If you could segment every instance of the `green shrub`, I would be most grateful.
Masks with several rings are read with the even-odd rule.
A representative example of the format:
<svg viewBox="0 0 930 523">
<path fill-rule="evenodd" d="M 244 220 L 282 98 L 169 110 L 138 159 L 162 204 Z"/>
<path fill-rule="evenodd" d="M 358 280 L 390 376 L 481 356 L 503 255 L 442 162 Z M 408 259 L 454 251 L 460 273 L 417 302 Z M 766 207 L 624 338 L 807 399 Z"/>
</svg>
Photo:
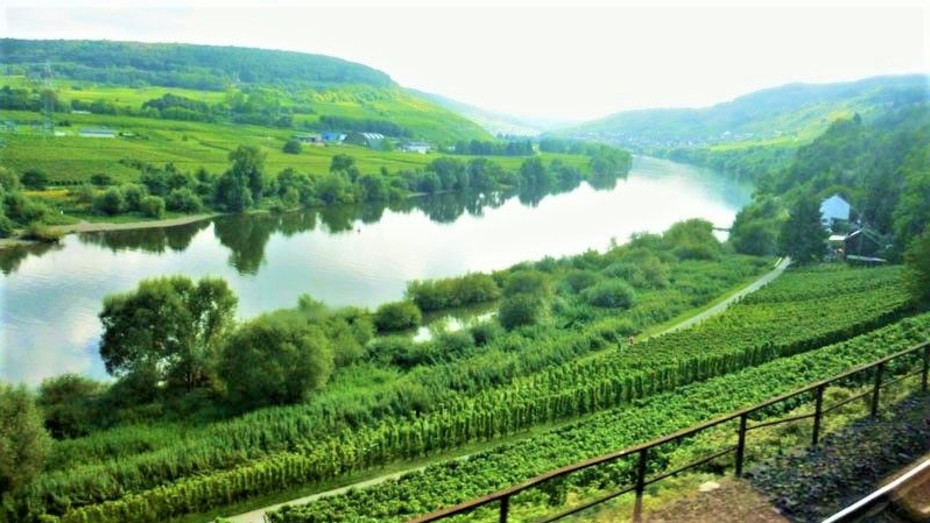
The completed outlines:
<svg viewBox="0 0 930 523">
<path fill-rule="evenodd" d="M 286 142 L 283 147 L 283 152 L 289 154 L 300 154 L 302 147 L 301 142 L 295 139 L 293 139 Z"/>
<path fill-rule="evenodd" d="M 597 283 L 600 278 L 596 273 L 590 271 L 577 269 L 568 272 L 564 278 L 565 281 L 573 292 L 576 293 L 581 291 Z"/>
<path fill-rule="evenodd" d="M 530 294 L 521 293 L 510 296 L 504 299 L 499 310 L 499 320 L 502 326 L 509 330 L 523 326 L 534 325 L 538 323 L 542 315 L 544 302 L 540 297 Z"/>
<path fill-rule="evenodd" d="M 28 226 L 23 234 L 23 238 L 41 242 L 54 243 L 60 241 L 64 234 L 60 229 L 50 227 L 38 222 L 33 222 Z"/>
<path fill-rule="evenodd" d="M 23 186 L 32 190 L 43 190 L 47 187 L 48 181 L 48 175 L 43 171 L 36 169 L 29 169 L 23 173 L 20 179 Z"/>
<path fill-rule="evenodd" d="M 111 216 L 125 212 L 127 209 L 126 201 L 120 189 L 116 187 L 111 187 L 103 192 L 98 194 L 94 197 L 92 205 L 94 212 Z"/>
<path fill-rule="evenodd" d="M 629 284 L 621 280 L 607 280 L 599 283 L 585 290 L 582 294 L 585 300 L 591 305 L 606 308 L 629 308 L 633 305 L 635 298 L 635 292 Z"/>
<path fill-rule="evenodd" d="M 166 206 L 169 210 L 187 213 L 195 213 L 200 212 L 203 208 L 203 201 L 189 188 L 185 187 L 183 188 L 175 189 L 171 191 L 166 200 Z"/>
<path fill-rule="evenodd" d="M 139 207 L 140 212 L 146 216 L 152 218 L 161 218 L 164 214 L 166 206 L 164 199 L 158 196 L 150 195 L 152 196 L 145 196 L 141 201 Z"/>
<path fill-rule="evenodd" d="M 379 307 L 374 315 L 374 322 L 377 329 L 382 332 L 405 330 L 419 325 L 422 319 L 422 315 L 420 310 L 413 302 L 407 301 L 399 301 L 384 304 Z"/>
<path fill-rule="evenodd" d="M 147 196 L 147 191 L 144 186 L 137 184 L 123 184 L 120 188 L 126 201 L 126 206 L 129 211 L 141 211 L 141 201 Z"/>
<path fill-rule="evenodd" d="M 476 346 L 483 346 L 488 344 L 498 337 L 503 333 L 503 329 L 499 323 L 492 321 L 485 321 L 470 328 L 471 335 L 474 341 Z"/>
</svg>

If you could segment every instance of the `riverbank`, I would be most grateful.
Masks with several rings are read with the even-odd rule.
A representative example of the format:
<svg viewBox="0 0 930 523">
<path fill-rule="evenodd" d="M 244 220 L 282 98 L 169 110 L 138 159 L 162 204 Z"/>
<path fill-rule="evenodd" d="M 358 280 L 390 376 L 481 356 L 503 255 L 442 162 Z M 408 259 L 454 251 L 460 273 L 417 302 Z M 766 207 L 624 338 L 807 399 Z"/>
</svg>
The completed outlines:
<svg viewBox="0 0 930 523">
<path fill-rule="evenodd" d="M 213 218 L 223 214 L 215 212 L 155 220 L 143 220 L 119 223 L 115 222 L 92 222 L 82 221 L 72 224 L 49 227 L 63 234 L 99 232 L 144 229 L 179 226 Z M 0 250 L 20 246 L 27 246 L 40 244 L 44 242 L 16 237 L 0 238 Z"/>
</svg>

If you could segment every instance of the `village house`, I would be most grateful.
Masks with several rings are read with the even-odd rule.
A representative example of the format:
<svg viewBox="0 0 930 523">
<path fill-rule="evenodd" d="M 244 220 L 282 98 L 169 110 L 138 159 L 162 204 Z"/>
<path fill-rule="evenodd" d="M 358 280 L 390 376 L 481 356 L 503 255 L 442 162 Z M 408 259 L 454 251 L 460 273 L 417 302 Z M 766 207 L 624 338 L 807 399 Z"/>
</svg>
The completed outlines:
<svg viewBox="0 0 930 523">
<path fill-rule="evenodd" d="M 821 222 L 824 227 L 832 231 L 836 229 L 838 226 L 848 224 L 851 213 L 851 205 L 843 198 L 839 194 L 835 194 L 825 200 L 820 204 Z"/>
<path fill-rule="evenodd" d="M 324 131 L 321 135 L 322 140 L 327 143 L 341 143 L 346 139 L 347 135 L 344 133 L 332 131 Z"/>
<path fill-rule="evenodd" d="M 292 138 L 303 144 L 308 144 L 313 145 L 320 146 L 324 145 L 324 141 L 323 136 L 319 134 L 301 133 L 296 134 Z"/>
<path fill-rule="evenodd" d="M 116 138 L 116 132 L 112 130 L 104 128 L 82 128 L 79 132 L 79 136 L 83 137 L 102 138 Z"/>
<path fill-rule="evenodd" d="M 400 145 L 399 150 L 407 152 L 415 152 L 421 154 L 426 154 L 430 152 L 431 147 L 428 143 L 422 142 L 409 142 L 404 144 Z"/>
</svg>

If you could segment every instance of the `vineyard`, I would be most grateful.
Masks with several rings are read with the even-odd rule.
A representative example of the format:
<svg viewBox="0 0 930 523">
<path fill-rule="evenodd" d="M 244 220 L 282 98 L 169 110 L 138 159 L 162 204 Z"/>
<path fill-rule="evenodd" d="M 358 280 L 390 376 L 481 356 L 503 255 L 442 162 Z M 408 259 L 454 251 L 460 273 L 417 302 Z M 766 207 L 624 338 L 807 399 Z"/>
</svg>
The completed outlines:
<svg viewBox="0 0 930 523">
<path fill-rule="evenodd" d="M 520 482 L 550 469 L 650 440 L 708 419 L 764 400 L 909 347 L 930 337 L 930 315 L 924 314 L 840 343 L 685 387 L 673 392 L 654 396 L 637 405 L 603 412 L 578 423 L 513 444 L 504 445 L 465 460 L 443 463 L 373 487 L 319 500 L 303 506 L 285 508 L 271 515 L 272 523 L 319 523 L 333 521 L 399 521 L 442 507 L 456 504 Z M 587 494 L 632 483 L 634 460 L 588 470 L 564 479 L 557 492 L 526 492 L 511 501 L 511 517 L 515 520 L 552 511 L 568 490 Z M 649 470 L 660 470 L 668 461 L 668 450 L 650 455 Z M 470 520 L 496 520 L 496 510 L 477 511 Z"/>
<path fill-rule="evenodd" d="M 481 354 L 444 365 L 417 369 L 398 380 L 398 390 L 437 390 L 430 408 L 412 416 L 383 413 L 331 432 L 345 420 L 336 412 L 309 409 L 312 416 L 295 408 L 266 409 L 210 428 L 205 432 L 180 440 L 132 429 L 118 429 L 107 439 L 91 438 L 66 442 L 56 452 L 58 467 L 30 485 L 25 502 L 30 510 L 62 515 L 61 521 L 157 521 L 223 506 L 243 499 L 381 466 L 395 460 L 412 458 L 455 448 L 470 442 L 487 441 L 544 423 L 558 422 L 593 413 L 668 396 L 670 391 L 687 390 L 694 383 L 776 361 L 862 334 L 889 323 L 905 313 L 906 298 L 899 283 L 901 272 L 897 267 L 865 270 L 794 270 L 720 316 L 691 329 L 626 348 L 612 324 L 621 320 L 606 318 L 586 330 L 540 340 L 540 357 L 516 368 L 512 359 Z M 424 501 L 422 505 L 410 505 L 403 514 L 423 513 L 439 505 Z M 473 481 L 471 493 L 493 489 L 498 484 Z M 498 479 L 505 483 L 526 475 L 529 468 L 509 468 L 516 475 Z M 644 423 L 669 422 L 675 417 L 664 414 Z M 589 420 L 617 419 L 601 412 Z M 120 459 L 99 460 L 113 450 Z M 516 355 L 529 358 L 529 350 L 515 350 Z M 471 467 L 474 460 L 449 467 Z"/>
</svg>

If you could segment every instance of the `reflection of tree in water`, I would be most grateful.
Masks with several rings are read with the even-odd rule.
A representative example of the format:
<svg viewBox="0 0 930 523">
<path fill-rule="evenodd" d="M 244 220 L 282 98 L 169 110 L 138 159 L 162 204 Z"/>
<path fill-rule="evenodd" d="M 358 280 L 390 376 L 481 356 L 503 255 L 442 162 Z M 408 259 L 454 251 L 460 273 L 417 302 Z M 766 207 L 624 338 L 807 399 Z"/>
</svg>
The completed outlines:
<svg viewBox="0 0 930 523">
<path fill-rule="evenodd" d="M 286 237 L 290 237 L 296 234 L 314 230 L 317 224 L 317 211 L 298 211 L 279 215 L 280 219 L 280 232 Z"/>
<path fill-rule="evenodd" d="M 198 233 L 209 226 L 209 219 L 193 223 L 169 227 L 145 228 L 80 234 L 79 239 L 83 243 L 101 246 L 116 252 L 127 250 L 132 250 L 160 254 L 169 249 L 176 251 L 182 251 L 187 248 Z"/>
<path fill-rule="evenodd" d="M 64 246 L 54 243 L 42 243 L 34 245 L 21 245 L 0 249 L 0 271 L 5 275 L 9 275 L 17 271 L 21 265 L 23 261 L 31 255 L 39 257 L 48 252 L 61 249 Z"/>
<path fill-rule="evenodd" d="M 264 249 L 272 233 L 280 229 L 282 221 L 281 215 L 273 214 L 239 214 L 217 218 L 214 222 L 214 231 L 219 242 L 231 250 L 229 262 L 240 274 L 257 274 L 259 268 L 264 260 Z"/>
<path fill-rule="evenodd" d="M 546 195 L 570 192 L 578 187 L 581 179 L 570 177 L 556 178 L 535 186 L 527 185 L 502 191 L 450 193 L 391 201 L 349 205 L 332 205 L 320 209 L 281 214 L 248 214 L 224 216 L 213 220 L 215 234 L 220 243 L 231 250 L 229 263 L 242 274 L 256 274 L 264 260 L 264 249 L 273 233 L 278 232 L 288 237 L 316 229 L 320 223 L 328 233 L 340 233 L 354 231 L 357 220 L 368 225 L 380 221 L 385 211 L 406 214 L 418 209 L 431 220 L 441 223 L 453 223 L 466 212 L 474 216 L 482 216 L 486 208 L 497 209 L 516 196 L 521 204 L 536 207 Z M 152 228 L 80 234 L 80 242 L 103 246 L 113 251 L 136 250 L 159 254 L 168 250 L 183 251 L 189 246 L 196 235 L 210 225 L 210 220 L 164 228 Z M 39 256 L 57 247 L 51 243 L 0 250 L 0 271 L 7 275 L 16 271 L 26 257 L 33 255 Z M 587 182 L 596 190 L 611 190 L 623 174 L 615 175 L 589 175 Z"/>
</svg>

